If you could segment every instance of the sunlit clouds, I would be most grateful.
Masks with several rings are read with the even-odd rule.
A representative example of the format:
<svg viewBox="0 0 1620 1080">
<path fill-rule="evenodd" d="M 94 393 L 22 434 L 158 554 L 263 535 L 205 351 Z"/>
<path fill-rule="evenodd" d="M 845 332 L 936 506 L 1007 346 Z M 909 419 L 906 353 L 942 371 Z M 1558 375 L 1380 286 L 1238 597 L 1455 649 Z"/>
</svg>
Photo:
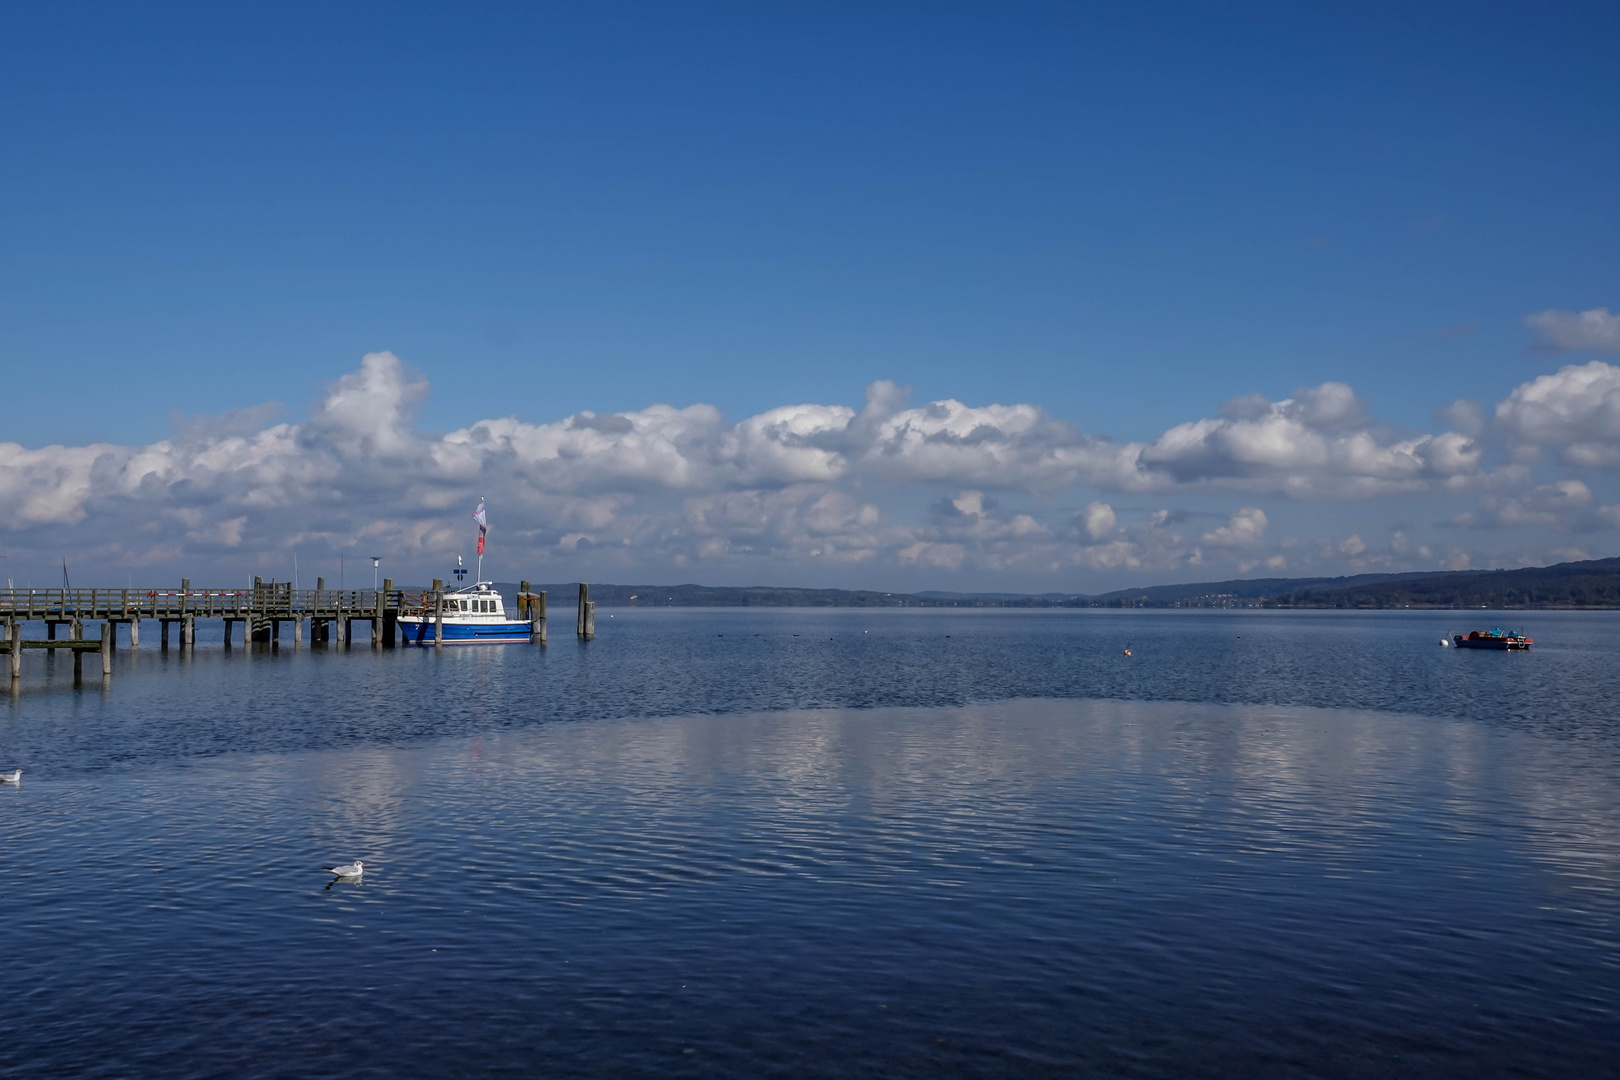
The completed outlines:
<svg viewBox="0 0 1620 1080">
<path fill-rule="evenodd" d="M 1597 359 L 1528 380 L 1491 408 L 1462 399 L 1438 412 L 1444 429 L 1418 433 L 1387 428 L 1347 383 L 1327 382 L 1280 399 L 1237 397 L 1213 416 L 1174 424 L 1152 439 L 1128 442 L 1089 432 L 1030 403 L 911 402 L 904 388 L 875 381 L 860 406 L 793 403 L 733 421 L 709 405 L 650 405 L 638 410 L 533 421 L 515 413 L 439 434 L 419 429 L 413 415 L 431 387 L 394 354 L 378 351 L 331 384 L 303 422 L 277 422 L 273 405 L 179 423 L 170 438 L 144 446 L 101 444 L 31 448 L 0 442 L 0 536 L 14 562 L 51 562 L 61 555 L 130 572 L 149 566 L 283 567 L 293 551 L 385 551 L 398 567 L 436 567 L 465 544 L 467 515 L 481 493 L 490 496 L 493 544 L 532 575 L 591 573 L 603 580 L 648 575 L 787 583 L 809 574 L 872 582 L 887 572 L 1049 579 L 1061 591 L 1081 572 L 1212 573 L 1388 567 L 1431 569 L 1471 560 L 1462 538 L 1504 528 L 1539 529 L 1541 552 L 1570 551 L 1566 534 L 1613 529 L 1620 515 L 1597 494 L 1604 471 L 1620 465 L 1620 369 Z M 1352 515 L 1340 531 L 1290 527 L 1278 508 L 1400 505 L 1419 528 L 1452 529 L 1449 540 L 1413 540 L 1410 527 L 1380 530 Z M 1435 498 L 1464 499 L 1468 508 L 1426 512 Z"/>
</svg>

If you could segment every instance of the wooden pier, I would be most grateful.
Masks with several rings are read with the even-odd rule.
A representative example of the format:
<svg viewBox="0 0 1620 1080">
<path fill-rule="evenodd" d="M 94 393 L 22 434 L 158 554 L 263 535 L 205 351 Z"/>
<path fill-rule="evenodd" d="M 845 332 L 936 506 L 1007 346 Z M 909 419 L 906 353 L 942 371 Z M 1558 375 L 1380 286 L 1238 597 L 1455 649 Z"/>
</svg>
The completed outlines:
<svg viewBox="0 0 1620 1080">
<path fill-rule="evenodd" d="M 396 589 L 391 578 L 374 590 L 330 590 L 321 578 L 314 589 L 296 590 L 289 584 L 266 583 L 256 578 L 251 588 L 202 590 L 184 578 L 177 589 L 0 589 L 0 650 L 9 655 L 11 679 L 19 679 L 24 649 L 67 650 L 73 652 L 75 676 L 79 676 L 84 652 L 100 652 L 103 676 L 110 676 L 120 626 L 127 626 L 129 648 L 139 648 L 142 621 L 157 621 L 161 649 L 169 648 L 172 627 L 178 630 L 178 647 L 193 646 L 198 619 L 222 619 L 224 646 L 230 649 L 239 623 L 243 644 L 254 642 L 280 646 L 284 625 L 294 648 L 302 646 L 307 622 L 310 644 L 349 645 L 355 623 L 368 624 L 372 649 L 393 648 L 397 641 L 397 620 L 401 614 L 426 614 L 435 617 L 434 646 L 443 645 L 442 623 L 453 595 L 440 580 L 418 594 Z M 531 593 L 529 581 L 522 581 L 517 596 L 517 618 L 531 623 L 530 641 L 546 644 L 547 593 Z M 594 604 L 588 602 L 588 586 L 581 583 L 576 633 L 581 640 L 590 640 L 595 634 Z M 24 640 L 23 623 L 44 622 L 48 636 L 41 640 Z M 100 624 L 99 637 L 87 639 L 85 629 L 88 624 Z"/>
</svg>

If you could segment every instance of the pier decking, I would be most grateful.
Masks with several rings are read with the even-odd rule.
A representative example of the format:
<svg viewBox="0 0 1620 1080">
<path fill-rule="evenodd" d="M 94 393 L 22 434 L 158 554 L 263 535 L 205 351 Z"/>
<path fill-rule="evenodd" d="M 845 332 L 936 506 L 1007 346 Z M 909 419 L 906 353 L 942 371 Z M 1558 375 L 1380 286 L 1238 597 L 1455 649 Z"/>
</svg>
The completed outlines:
<svg viewBox="0 0 1620 1080">
<path fill-rule="evenodd" d="M 187 578 L 177 588 L 5 589 L 0 591 L 0 649 L 9 654 L 11 678 L 20 678 L 23 649 L 71 650 L 78 675 L 84 651 L 100 652 L 104 675 L 110 675 L 119 626 L 127 626 L 129 647 L 139 648 L 141 622 L 149 620 L 160 623 L 160 648 L 169 648 L 171 627 L 178 627 L 178 646 L 193 646 L 197 619 L 222 619 L 225 645 L 229 649 L 238 623 L 244 644 L 256 642 L 280 645 L 285 624 L 294 647 L 302 645 L 306 621 L 311 644 L 348 645 L 356 622 L 369 624 L 371 648 L 392 648 L 397 642 L 397 619 L 401 613 L 423 613 L 437 616 L 434 644 L 442 643 L 442 618 L 449 608 L 443 580 L 435 580 L 430 588 L 414 593 L 396 589 L 391 578 L 376 590 L 328 589 L 321 578 L 314 589 L 294 589 L 290 584 L 268 583 L 256 578 L 252 587 L 232 589 L 195 588 Z M 530 641 L 546 643 L 546 593 L 531 593 L 529 581 L 523 581 L 516 596 L 518 617 L 531 623 Z M 584 641 L 594 636 L 594 605 L 588 602 L 587 586 L 581 583 L 577 635 Z M 29 641 L 21 637 L 23 624 L 43 622 L 48 637 Z M 85 627 L 99 622 L 99 638 L 86 638 Z"/>
</svg>

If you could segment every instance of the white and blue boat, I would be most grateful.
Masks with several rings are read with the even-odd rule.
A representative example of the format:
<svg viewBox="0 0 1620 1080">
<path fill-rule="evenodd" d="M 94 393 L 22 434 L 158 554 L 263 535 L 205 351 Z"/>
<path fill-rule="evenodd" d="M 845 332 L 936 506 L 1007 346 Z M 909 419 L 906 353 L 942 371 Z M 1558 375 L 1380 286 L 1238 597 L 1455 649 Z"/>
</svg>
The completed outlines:
<svg viewBox="0 0 1620 1080">
<path fill-rule="evenodd" d="M 504 609 L 504 599 L 491 582 L 480 581 L 476 585 L 444 592 L 442 644 L 460 644 L 529 641 L 531 634 L 531 622 L 507 618 Z M 431 597 L 423 597 L 426 602 L 399 614 L 396 625 L 406 645 L 434 646 L 437 617 L 431 606 Z"/>
<path fill-rule="evenodd" d="M 431 594 L 422 596 L 415 605 L 402 611 L 397 618 L 396 626 L 406 645 L 494 643 L 531 640 L 532 627 L 528 620 L 508 619 L 504 610 L 504 599 L 491 582 L 480 580 L 488 524 L 482 496 L 473 517 L 479 528 L 477 544 L 478 562 L 474 585 L 443 592 L 443 613 L 434 611 Z M 463 581 L 466 573 L 461 557 L 457 555 L 456 578 Z"/>
</svg>

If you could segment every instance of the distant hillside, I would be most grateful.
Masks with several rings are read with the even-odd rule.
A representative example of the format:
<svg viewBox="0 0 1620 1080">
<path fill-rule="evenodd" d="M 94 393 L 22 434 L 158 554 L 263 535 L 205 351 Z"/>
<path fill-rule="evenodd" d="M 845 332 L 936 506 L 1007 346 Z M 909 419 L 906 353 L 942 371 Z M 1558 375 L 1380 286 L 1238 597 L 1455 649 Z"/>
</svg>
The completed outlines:
<svg viewBox="0 0 1620 1080">
<path fill-rule="evenodd" d="M 766 607 L 849 607 L 956 606 L 949 602 L 901 593 L 885 593 L 877 591 L 765 587 L 715 587 L 692 584 L 670 585 L 620 585 L 590 583 L 590 599 L 603 607 L 761 606 Z M 572 604 L 577 596 L 577 583 L 534 585 L 535 590 L 547 590 L 549 602 L 556 603 L 561 596 Z"/>
<path fill-rule="evenodd" d="M 1429 572 L 1304 579 L 1253 579 L 1124 590 L 1087 599 L 1091 606 L 1124 607 L 1412 608 L 1620 608 L 1620 557 L 1512 570 Z"/>
<path fill-rule="evenodd" d="M 1479 608 L 1620 608 L 1620 557 L 1513 570 L 1368 574 L 1331 578 L 1267 578 L 1145 587 L 1096 595 L 923 592 L 915 594 L 869 590 L 806 589 L 802 588 L 591 584 L 591 599 L 603 607 L 753 606 L 760 607 L 1097 608 Z M 577 582 L 533 586 L 547 591 L 553 605 L 571 605 L 577 595 Z"/>
</svg>

